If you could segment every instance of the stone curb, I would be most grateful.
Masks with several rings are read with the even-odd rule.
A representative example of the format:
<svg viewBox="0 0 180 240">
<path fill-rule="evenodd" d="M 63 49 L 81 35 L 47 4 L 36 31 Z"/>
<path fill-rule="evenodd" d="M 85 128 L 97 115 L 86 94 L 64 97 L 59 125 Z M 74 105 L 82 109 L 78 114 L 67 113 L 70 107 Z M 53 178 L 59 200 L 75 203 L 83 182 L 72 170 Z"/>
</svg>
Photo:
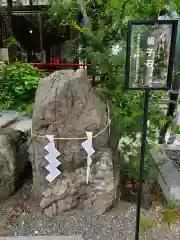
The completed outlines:
<svg viewBox="0 0 180 240">
<path fill-rule="evenodd" d="M 178 171 L 173 167 L 170 160 L 166 154 L 162 146 L 159 145 L 159 151 L 152 149 L 150 151 L 153 159 L 157 167 L 158 171 L 158 181 L 165 197 L 167 201 L 176 201 L 180 200 L 180 193 L 176 191 L 179 188 L 180 184 L 180 175 Z"/>
<path fill-rule="evenodd" d="M 9 236 L 5 237 L 0 237 L 0 240 L 82 240 L 84 239 L 80 236 Z"/>
</svg>

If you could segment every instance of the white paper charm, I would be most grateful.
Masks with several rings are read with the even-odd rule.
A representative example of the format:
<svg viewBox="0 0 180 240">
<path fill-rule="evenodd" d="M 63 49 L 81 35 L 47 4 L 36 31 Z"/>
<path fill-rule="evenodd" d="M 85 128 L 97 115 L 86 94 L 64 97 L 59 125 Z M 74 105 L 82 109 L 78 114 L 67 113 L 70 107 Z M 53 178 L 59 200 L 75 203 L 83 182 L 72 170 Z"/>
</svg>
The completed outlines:
<svg viewBox="0 0 180 240">
<path fill-rule="evenodd" d="M 55 178 L 59 176 L 61 172 L 56 168 L 61 164 L 56 158 L 60 155 L 60 152 L 56 149 L 54 141 L 54 136 L 52 135 L 46 135 L 46 136 L 49 141 L 49 143 L 43 148 L 45 149 L 49 152 L 48 153 L 45 157 L 45 159 L 50 163 L 45 167 L 49 172 L 50 173 L 46 176 L 46 180 L 50 182 L 52 182 Z"/>
<path fill-rule="evenodd" d="M 94 153 L 95 151 L 92 147 L 92 136 L 93 136 L 92 132 L 86 132 L 87 138 L 88 139 L 81 144 L 87 153 L 87 165 L 86 180 L 87 185 L 89 181 L 90 172 L 90 168 L 92 161 L 91 157 Z"/>
</svg>

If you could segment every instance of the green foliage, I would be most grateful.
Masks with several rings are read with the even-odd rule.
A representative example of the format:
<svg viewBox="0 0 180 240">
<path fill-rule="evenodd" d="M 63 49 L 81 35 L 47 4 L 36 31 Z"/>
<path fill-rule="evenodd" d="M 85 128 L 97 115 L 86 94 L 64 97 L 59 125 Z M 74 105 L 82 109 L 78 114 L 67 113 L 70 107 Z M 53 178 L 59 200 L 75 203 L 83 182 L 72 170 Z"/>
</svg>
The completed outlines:
<svg viewBox="0 0 180 240">
<path fill-rule="evenodd" d="M 53 2 L 52 0 L 51 10 L 50 12 L 51 20 L 55 20 L 57 24 L 57 27 L 64 24 L 64 25 L 68 25 L 71 21 L 71 19 L 75 18 L 77 13 L 78 8 L 77 7 L 77 1 L 75 0 L 70 1 L 66 0 L 58 1 L 60 0 L 54 0 Z M 57 8 L 62 10 L 58 11 L 57 11 Z"/>
<path fill-rule="evenodd" d="M 6 47 L 8 48 L 9 56 L 9 60 L 12 61 L 16 61 L 17 59 L 18 54 L 20 53 L 20 49 L 21 47 L 19 42 L 12 36 L 10 36 L 7 40 L 7 42 Z"/>
<path fill-rule="evenodd" d="M 12 109 L 16 110 L 25 111 L 27 110 L 28 114 L 32 112 L 32 104 L 34 100 L 36 88 L 37 88 L 39 81 L 39 73 L 38 73 L 36 68 L 29 64 L 19 63 L 21 62 L 16 62 L 6 66 L 4 69 L 4 76 L 3 81 L 1 81 L 0 89 L 1 91 L 0 95 L 1 99 L 0 109 Z"/>
<path fill-rule="evenodd" d="M 126 42 L 127 24 L 128 20 L 136 19 L 150 19 L 157 18 L 159 11 L 164 8 L 164 0 L 141 0 L 123 0 L 95 1 L 91 0 L 85 1 L 81 0 L 79 6 L 76 0 L 66 1 L 68 0 L 54 0 L 49 11 L 51 19 L 57 26 L 67 25 L 76 30 L 77 34 L 76 40 L 69 43 L 69 49 L 72 49 L 72 54 L 79 44 L 82 50 L 76 52 L 78 56 L 82 61 L 89 63 L 89 68 L 88 70 L 91 75 L 96 76 L 95 82 L 95 86 L 103 88 L 111 107 L 111 118 L 118 126 L 120 138 L 126 136 L 134 140 L 136 138 L 136 134 L 141 132 L 142 125 L 143 103 L 143 92 L 139 91 L 124 91 L 124 72 L 125 62 Z M 152 92 L 151 97 L 149 115 L 150 124 L 148 138 L 153 143 L 157 138 L 158 129 L 164 124 L 165 118 L 164 112 L 159 107 L 159 100 L 164 98 L 164 92 Z M 128 171 L 134 172 L 133 177 L 137 176 L 138 163 L 140 150 L 131 156 L 130 162 L 125 165 Z M 78 19 L 79 11 L 88 22 L 86 26 L 82 27 Z M 149 157 L 147 157 L 146 172 L 151 171 Z M 124 153 L 128 152 L 130 148 L 129 144 L 124 144 L 123 149 Z M 119 47 L 118 53 L 114 53 L 113 47 Z"/>
<path fill-rule="evenodd" d="M 140 228 L 142 232 L 144 232 L 149 229 L 152 228 L 154 223 L 152 219 L 143 215 L 141 215 L 140 220 Z"/>
<path fill-rule="evenodd" d="M 164 206 L 163 215 L 162 221 L 165 223 L 172 223 L 176 222 L 177 218 L 177 207 L 175 203 L 173 202 L 169 202 Z"/>
<path fill-rule="evenodd" d="M 180 134 L 180 126 L 177 126 L 176 129 L 175 133 L 178 134 Z"/>
<path fill-rule="evenodd" d="M 6 64 L 2 63 L 0 65 L 0 82 L 3 81 L 4 77 L 4 69 L 5 65 Z"/>
<path fill-rule="evenodd" d="M 177 10 L 175 11 L 179 12 L 180 6 L 180 1 L 178 0 L 172 0 L 174 1 L 169 1 L 169 5 L 170 5 L 172 9 Z"/>
<path fill-rule="evenodd" d="M 6 47 L 8 48 L 15 47 L 19 47 L 20 49 L 20 44 L 15 38 L 11 36 L 11 37 L 8 38 L 7 41 Z"/>
</svg>

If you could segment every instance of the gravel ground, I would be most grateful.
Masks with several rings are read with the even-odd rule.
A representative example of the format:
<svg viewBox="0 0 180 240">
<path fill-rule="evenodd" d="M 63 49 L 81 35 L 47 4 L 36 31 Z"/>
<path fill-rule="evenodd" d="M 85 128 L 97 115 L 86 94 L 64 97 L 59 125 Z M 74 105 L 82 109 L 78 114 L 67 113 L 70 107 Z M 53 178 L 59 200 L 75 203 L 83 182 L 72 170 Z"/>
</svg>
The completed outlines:
<svg viewBox="0 0 180 240">
<path fill-rule="evenodd" d="M 93 240 L 97 239 L 102 240 L 129 240 L 134 239 L 134 234 L 135 218 L 136 206 L 130 203 L 121 202 L 119 201 L 117 208 L 112 210 L 105 214 L 100 216 L 96 215 L 87 215 L 80 209 L 76 209 L 57 216 L 52 219 L 49 218 L 44 215 L 36 204 L 32 197 L 31 190 L 31 180 L 28 180 L 24 185 L 19 192 L 18 192 L 6 202 L 0 205 L 0 236 L 35 235 L 81 235 L 86 240 Z M 180 221 L 170 227 L 174 230 L 170 231 L 166 226 L 158 226 L 157 221 L 158 216 L 157 212 L 150 211 L 148 212 L 143 210 L 142 214 L 154 220 L 154 224 L 151 229 L 147 229 L 146 233 L 142 233 L 141 239 L 153 240 L 154 239 L 180 239 Z"/>
</svg>

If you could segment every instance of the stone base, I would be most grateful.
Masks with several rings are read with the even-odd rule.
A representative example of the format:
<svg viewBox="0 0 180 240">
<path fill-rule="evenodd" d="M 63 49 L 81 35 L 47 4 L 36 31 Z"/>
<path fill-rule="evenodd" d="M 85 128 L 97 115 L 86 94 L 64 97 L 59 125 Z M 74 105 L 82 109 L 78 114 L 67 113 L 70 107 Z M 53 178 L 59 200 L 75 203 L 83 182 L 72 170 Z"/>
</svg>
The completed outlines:
<svg viewBox="0 0 180 240">
<path fill-rule="evenodd" d="M 19 240 L 82 240 L 84 239 L 80 236 L 17 236 L 13 237 L 12 235 L 12 237 L 8 236 L 9 237 L 0 237 L 0 240 L 16 240 L 14 239 Z"/>
<path fill-rule="evenodd" d="M 112 154 L 110 149 L 103 149 L 103 151 L 99 152 L 100 161 L 96 162 L 91 165 L 91 172 L 88 185 L 86 182 L 86 167 L 79 168 L 75 172 L 67 173 L 66 177 L 64 172 L 62 173 L 60 178 L 55 182 L 49 186 L 43 194 L 41 199 L 40 206 L 48 217 L 52 217 L 63 212 L 75 207 L 79 206 L 86 212 L 100 214 L 102 214 L 109 210 L 108 209 L 112 207 L 115 197 L 115 185 L 113 175 L 113 168 L 111 158 Z"/>
<path fill-rule="evenodd" d="M 179 201 L 180 199 L 180 190 L 179 192 L 180 184 L 180 175 L 178 171 L 173 167 L 171 161 L 167 156 L 162 146 L 159 146 L 159 150 L 151 149 L 151 154 L 155 163 L 157 167 L 158 172 L 157 177 L 158 182 L 167 201 Z"/>
</svg>

